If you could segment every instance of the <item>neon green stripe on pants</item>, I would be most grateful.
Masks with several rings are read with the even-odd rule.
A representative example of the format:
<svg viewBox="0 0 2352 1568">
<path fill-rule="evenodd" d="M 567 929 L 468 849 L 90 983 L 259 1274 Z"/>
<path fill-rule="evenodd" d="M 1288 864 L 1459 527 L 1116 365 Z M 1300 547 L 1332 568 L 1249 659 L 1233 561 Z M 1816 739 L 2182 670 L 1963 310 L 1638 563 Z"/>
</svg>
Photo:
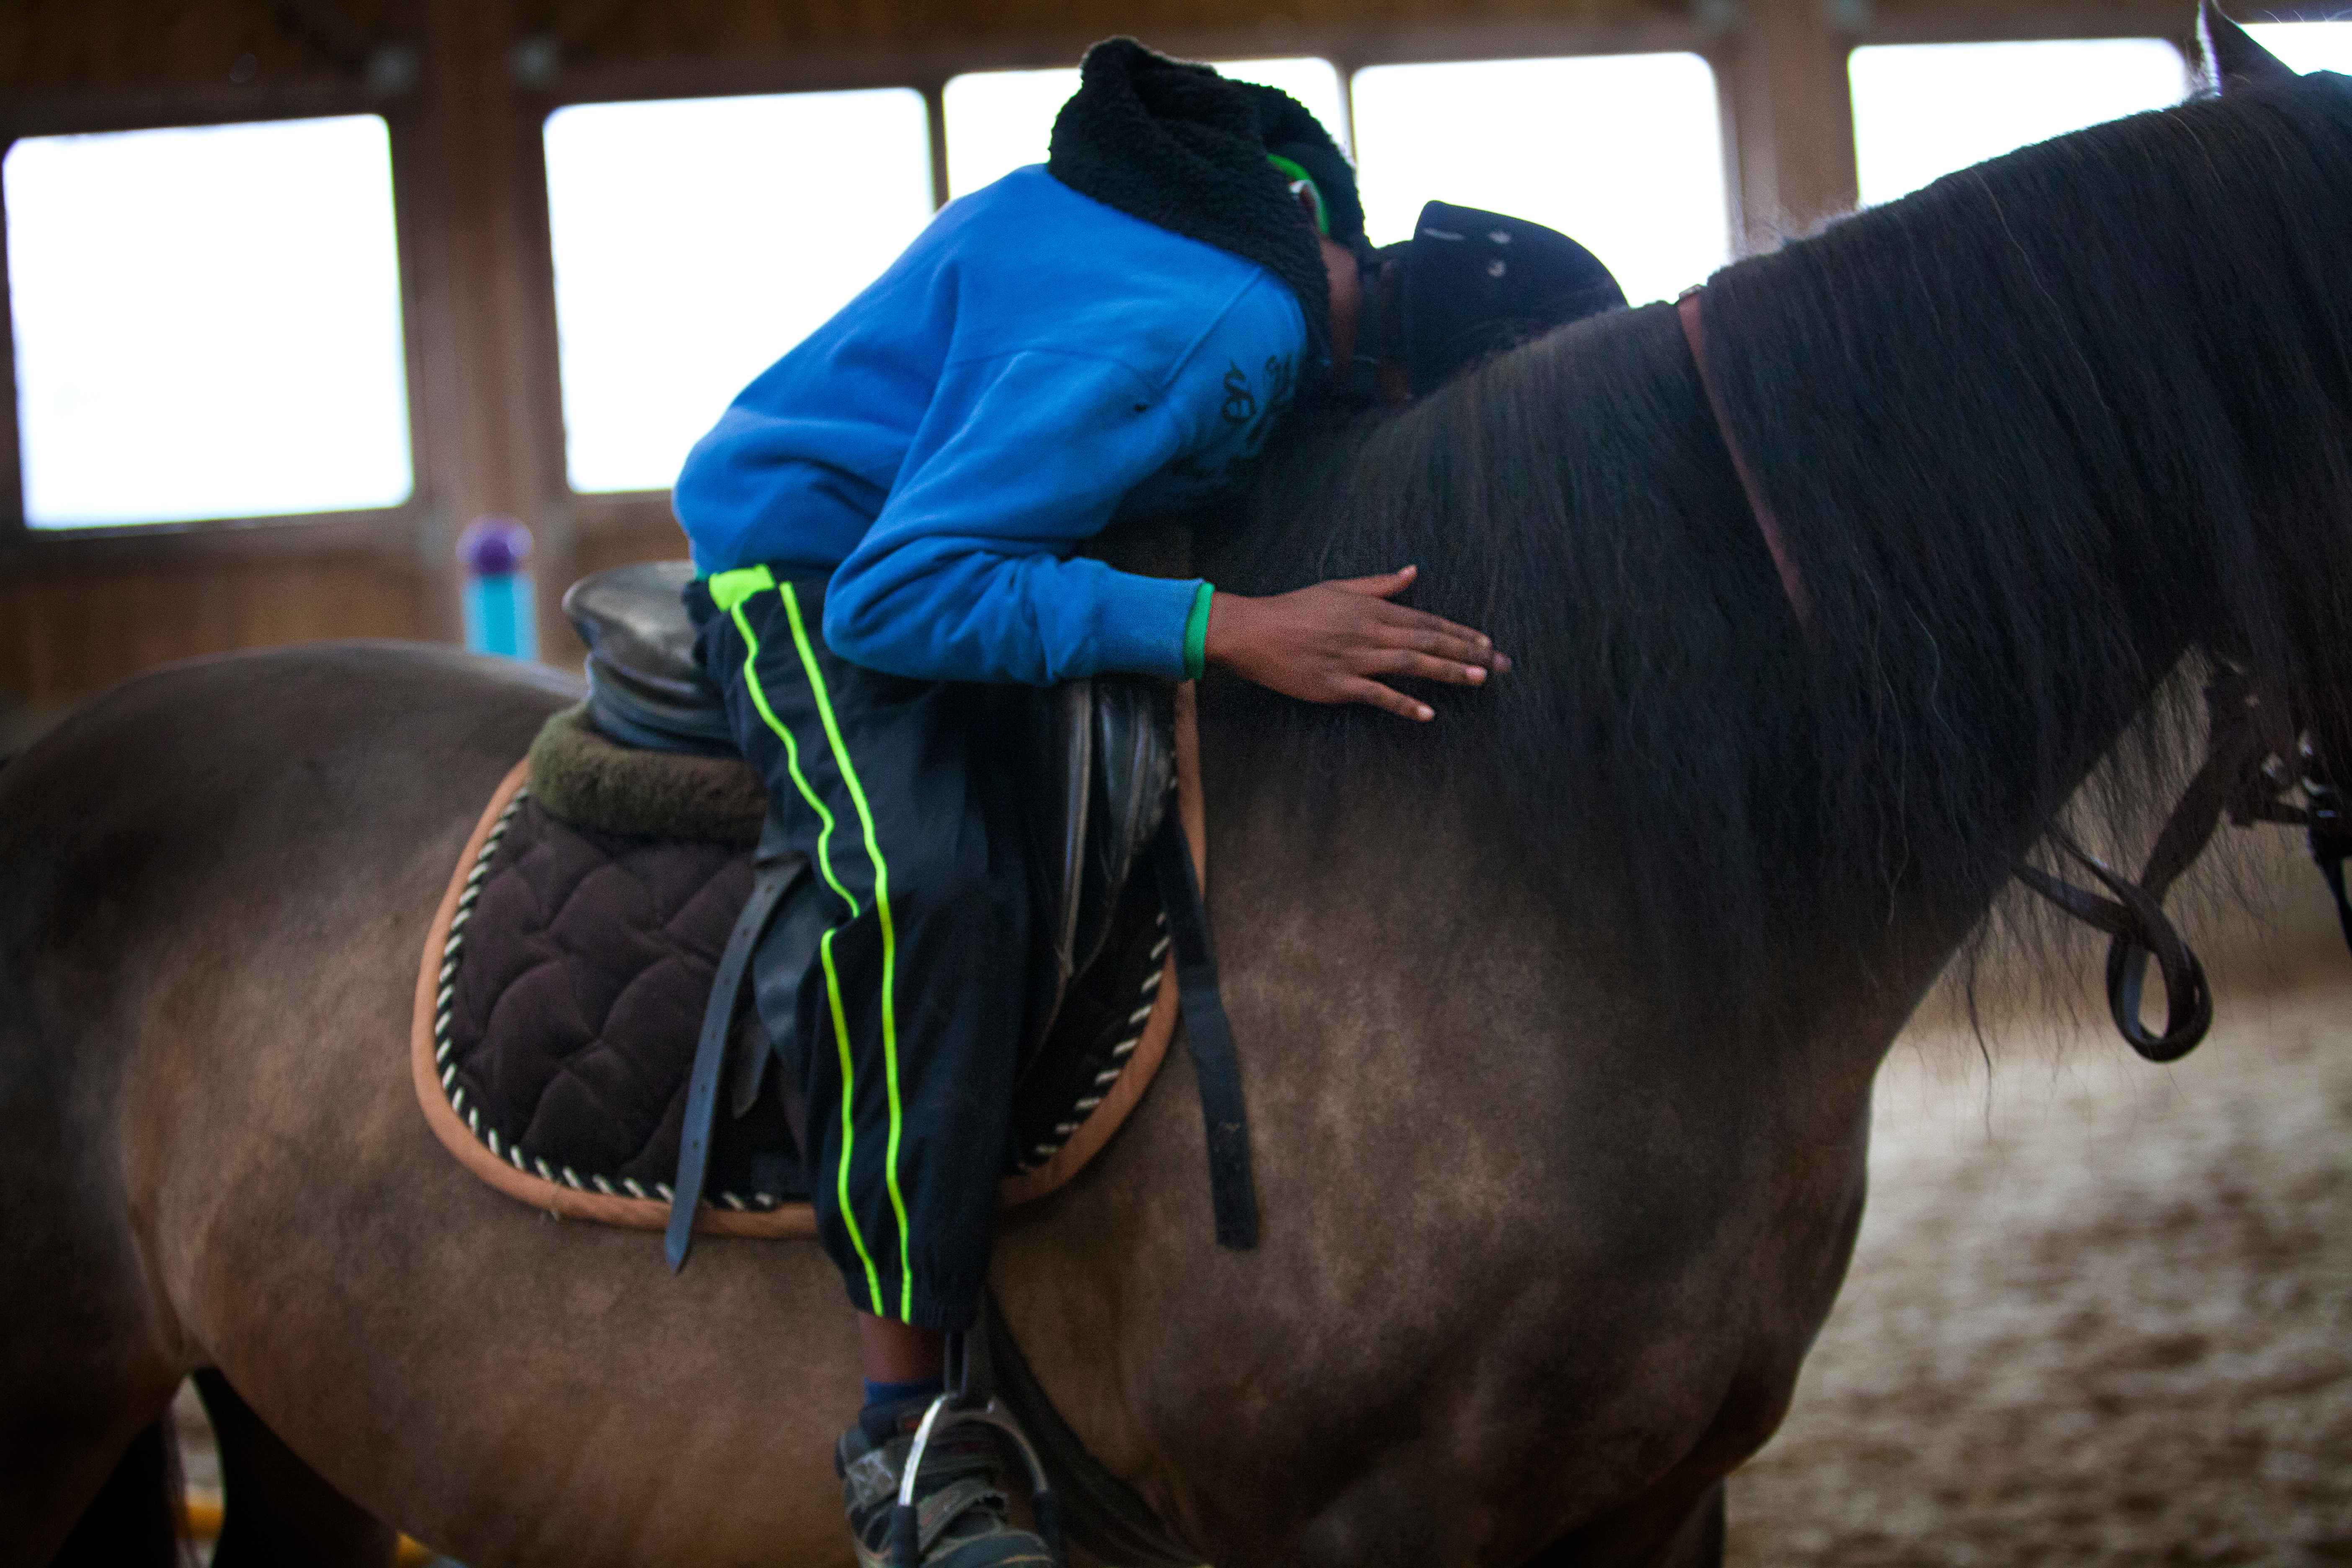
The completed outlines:
<svg viewBox="0 0 2352 1568">
<path fill-rule="evenodd" d="M 757 710 L 784 746 L 789 772 L 799 792 L 821 819 L 818 862 L 822 873 L 856 918 L 860 910 L 856 900 L 841 885 L 831 866 L 829 846 L 835 819 L 808 783 L 801 768 L 796 742 L 789 728 L 777 718 L 759 679 L 756 665 L 761 644 L 741 606 L 754 593 L 777 586 L 765 566 L 723 574 L 708 581 L 715 603 L 730 614 L 747 647 L 744 682 Z M 865 1272 L 875 1314 L 886 1314 L 878 1273 L 856 1222 L 848 1194 L 848 1173 L 854 1149 L 855 1075 L 840 989 L 832 952 L 833 929 L 821 938 L 821 953 L 840 1058 L 843 1148 L 835 1176 L 838 1208 Z M 902 1272 L 904 1268 L 904 1223 L 901 1212 Z M 896 1097 L 893 1090 L 895 1151 Z"/>
<path fill-rule="evenodd" d="M 785 748 L 789 771 L 800 793 L 821 820 L 818 861 L 824 878 L 848 908 L 853 919 L 860 912 L 859 903 L 839 881 L 832 868 L 829 847 L 835 824 L 833 815 L 809 784 L 801 769 L 795 738 L 775 715 L 758 677 L 756 664 L 761 644 L 741 607 L 755 592 L 779 588 L 767 566 L 761 565 L 714 575 L 705 583 L 718 606 L 730 615 L 748 649 L 743 671 L 748 690 L 763 721 L 780 737 Z"/>
<path fill-rule="evenodd" d="M 901 1287 L 898 1316 L 903 1320 L 913 1316 L 909 1225 L 897 1170 L 903 1131 L 895 1013 L 895 931 L 888 891 L 888 870 L 878 843 L 872 812 L 842 736 L 815 658 L 797 596 L 791 584 L 779 585 L 796 646 L 838 769 L 858 813 L 865 844 L 874 873 L 876 907 L 883 942 L 881 1018 L 889 1121 L 885 1166 L 886 1183 L 898 1229 Z"/>
</svg>

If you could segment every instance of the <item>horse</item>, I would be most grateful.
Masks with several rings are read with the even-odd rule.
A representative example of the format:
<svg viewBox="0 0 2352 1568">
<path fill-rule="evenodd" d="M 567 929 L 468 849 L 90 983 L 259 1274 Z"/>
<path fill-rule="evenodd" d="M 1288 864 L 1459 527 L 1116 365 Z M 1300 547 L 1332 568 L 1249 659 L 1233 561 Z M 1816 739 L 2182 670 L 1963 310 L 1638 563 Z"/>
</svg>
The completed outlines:
<svg viewBox="0 0 2352 1568">
<path fill-rule="evenodd" d="M 2180 672 L 2224 659 L 2255 672 L 2328 745 L 2352 735 L 2352 81 L 2287 73 L 2216 16 L 2213 72 L 2229 91 L 2016 153 L 1717 274 L 1699 298 L 1720 417 L 1672 305 L 1618 311 L 1533 340 L 1401 411 L 1301 426 L 1233 507 L 1173 536 L 1192 570 L 1244 593 L 1416 562 L 1429 607 L 1492 632 L 1517 667 L 1425 724 L 1286 703 L 1212 677 L 1200 693 L 1213 926 L 1249 1098 L 1261 1244 L 1216 1248 L 1187 1054 L 1077 1181 L 1001 1219 L 991 1282 L 1004 1320 L 1072 1429 L 1208 1563 L 1697 1566 L 1721 1561 L 1724 1477 L 1772 1434 L 1843 1274 L 1863 1207 L 1871 1080 L 1896 1030 L 2061 814 L 2141 808 L 2189 733 Z M 397 1527 L 476 1566 L 848 1562 L 828 1447 L 858 1397 L 854 1331 L 832 1268 L 812 1245 L 707 1238 L 675 1279 L 648 1237 L 536 1213 L 462 1173 L 417 1114 L 404 1048 L 419 942 L 481 803 L 572 688 L 557 677 L 441 650 L 342 644 L 194 661 L 123 683 L 0 770 L 0 1185 L 9 1194 L 0 1313 L 0 1564 L 89 1560 L 107 1510 L 155 1476 L 154 1424 L 191 1373 L 214 1408 L 228 1494 L 220 1564 L 385 1563 Z M 1799 616 L 1758 522 L 1768 505 L 1811 610 Z"/>
</svg>

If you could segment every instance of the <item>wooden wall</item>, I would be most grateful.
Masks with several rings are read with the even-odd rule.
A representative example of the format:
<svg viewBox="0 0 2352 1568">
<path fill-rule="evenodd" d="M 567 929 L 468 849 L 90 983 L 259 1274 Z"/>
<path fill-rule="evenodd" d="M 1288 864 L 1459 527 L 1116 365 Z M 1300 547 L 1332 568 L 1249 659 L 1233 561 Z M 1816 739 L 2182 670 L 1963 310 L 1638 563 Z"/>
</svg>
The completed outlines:
<svg viewBox="0 0 2352 1568">
<path fill-rule="evenodd" d="M 572 497 L 564 485 L 540 121 L 561 103 L 609 98 L 907 83 L 931 96 L 957 70 L 1068 63 L 1096 37 L 1128 31 L 1174 53 L 1216 57 L 1318 52 L 1347 69 L 1385 61 L 1674 48 L 1705 53 L 1721 82 L 1738 231 L 1754 249 L 1852 205 L 1855 183 L 1843 55 L 1864 40 L 2189 33 L 2190 0 L 11 0 L 0 8 L 0 146 L 19 135 L 367 110 L 391 126 L 408 333 L 417 495 L 405 507 L 331 520 L 58 535 L 23 529 L 15 471 L 14 371 L 0 376 L 0 747 L 14 714 L 54 710 L 136 669 L 176 657 L 330 636 L 455 637 L 453 538 L 472 516 L 519 515 L 536 533 L 547 657 L 577 659 L 552 598 L 584 570 L 683 552 L 664 497 Z"/>
</svg>

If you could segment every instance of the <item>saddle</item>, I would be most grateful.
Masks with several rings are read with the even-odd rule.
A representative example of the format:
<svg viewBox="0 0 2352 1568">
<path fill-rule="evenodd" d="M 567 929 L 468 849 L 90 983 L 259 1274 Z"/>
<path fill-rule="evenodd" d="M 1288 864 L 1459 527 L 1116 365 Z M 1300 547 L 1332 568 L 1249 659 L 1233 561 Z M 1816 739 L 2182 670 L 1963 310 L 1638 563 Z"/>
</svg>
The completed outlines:
<svg viewBox="0 0 2352 1568">
<path fill-rule="evenodd" d="M 466 1165 L 511 1194 L 561 1214 L 670 1232 L 674 1264 L 690 1230 L 764 1237 L 814 1234 L 801 1157 L 796 985 L 824 929 L 825 908 L 805 864 L 762 837 L 766 803 L 756 774 L 734 752 L 720 699 L 693 658 L 694 630 L 679 595 L 692 569 L 673 563 L 618 568 L 576 584 L 564 606 L 589 649 L 587 702 L 554 716 L 491 801 L 460 861 L 425 952 L 411 1054 L 428 1121 Z M 1021 791 L 1036 914 L 1003 1202 L 1027 1201 L 1066 1182 L 1106 1142 L 1147 1087 L 1176 1027 L 1179 955 L 1192 945 L 1162 910 L 1172 871 L 1197 918 L 1202 830 L 1188 690 L 1139 679 L 1100 679 L 1045 689 L 1006 689 L 997 731 Z"/>
</svg>

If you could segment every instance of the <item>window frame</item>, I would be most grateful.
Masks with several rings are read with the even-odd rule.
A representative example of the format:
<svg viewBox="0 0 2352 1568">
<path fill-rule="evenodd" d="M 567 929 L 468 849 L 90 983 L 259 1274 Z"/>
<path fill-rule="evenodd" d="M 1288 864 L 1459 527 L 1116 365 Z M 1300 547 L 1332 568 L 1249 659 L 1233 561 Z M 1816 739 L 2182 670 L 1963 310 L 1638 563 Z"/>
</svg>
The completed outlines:
<svg viewBox="0 0 2352 1568">
<path fill-rule="evenodd" d="M 944 203 L 946 157 L 941 93 L 950 71 L 930 64 L 930 54 L 913 56 L 891 52 L 830 57 L 650 59 L 561 72 L 541 85 L 524 85 L 518 93 L 519 113 L 538 153 L 530 210 L 532 267 L 541 286 L 532 306 L 542 321 L 546 350 L 541 403 L 553 446 L 548 457 L 551 491 L 567 510 L 574 544 L 587 558 L 599 558 L 604 542 L 624 547 L 654 531 L 676 529 L 668 489 L 581 492 L 571 486 L 561 384 L 562 372 L 554 291 L 551 224 L 544 161 L 546 122 L 562 109 L 595 105 L 885 89 L 911 89 L 923 98 L 934 211 Z M 937 51 L 943 61 L 955 51 Z"/>
<path fill-rule="evenodd" d="M 424 129 L 411 91 L 391 92 L 352 81 L 130 91 L 18 100 L 0 121 L 0 158 L 20 139 L 255 123 L 369 113 L 384 120 L 390 153 L 412 478 L 409 498 L 387 508 L 37 529 L 26 520 L 11 296 L 5 244 L 0 246 L 0 564 L 29 566 L 105 558 L 146 561 L 203 555 L 412 551 L 430 522 L 434 447 L 423 383 L 423 243 L 414 217 L 424 206 L 414 181 L 425 164 L 417 144 Z M 5 192 L 0 192 L 0 233 L 5 233 Z"/>
<path fill-rule="evenodd" d="M 593 534 L 671 521 L 668 489 L 581 491 L 572 486 L 562 397 L 560 329 L 556 312 L 551 205 L 544 163 L 546 122 L 565 109 L 622 104 L 869 90 L 913 90 L 921 98 L 925 117 L 933 214 L 947 204 L 943 92 L 947 76 L 918 83 L 898 78 L 852 80 L 761 63 L 751 64 L 740 77 L 721 62 L 699 62 L 692 69 L 697 87 L 688 92 L 658 89 L 675 68 L 660 64 L 614 72 L 620 87 L 643 87 L 642 90 L 579 90 L 568 83 L 556 90 L 525 91 L 522 110 L 540 154 L 532 198 L 534 268 L 542 287 L 536 307 L 545 321 L 548 418 L 553 434 L 552 486 L 570 510 L 575 524 Z M 755 85 L 778 74 L 794 81 L 791 86 Z"/>
<path fill-rule="evenodd" d="M 1155 32 L 1154 46 L 1182 58 L 1201 59 L 1314 57 L 1328 60 L 1338 73 L 1352 143 L 1355 72 L 1377 65 L 1472 62 L 1511 58 L 1681 52 L 1698 55 L 1715 74 L 1731 234 L 1738 246 L 1738 169 L 1732 156 L 1732 112 L 1727 58 L 1733 41 L 1722 27 L 1694 18 L 1661 17 L 1643 20 L 1523 20 L 1377 26 L 1304 25 L 1244 30 L 1170 28 Z M 934 211 L 949 199 L 944 88 L 951 78 L 968 73 L 1067 67 L 1084 44 L 1051 38 L 915 49 L 882 49 L 722 58 L 647 59 L 562 70 L 542 87 L 523 91 L 523 107 L 535 137 L 542 137 L 546 119 L 559 109 L 593 104 L 889 88 L 912 89 L 923 98 L 929 140 Z M 554 415 L 559 453 L 554 471 L 582 542 L 641 536 L 647 527 L 674 527 L 667 490 L 581 492 L 572 490 L 562 454 L 561 406 Z M 545 232 L 545 184 L 539 183 L 540 251 L 551 257 L 545 311 L 552 323 L 551 259 Z"/>
</svg>

